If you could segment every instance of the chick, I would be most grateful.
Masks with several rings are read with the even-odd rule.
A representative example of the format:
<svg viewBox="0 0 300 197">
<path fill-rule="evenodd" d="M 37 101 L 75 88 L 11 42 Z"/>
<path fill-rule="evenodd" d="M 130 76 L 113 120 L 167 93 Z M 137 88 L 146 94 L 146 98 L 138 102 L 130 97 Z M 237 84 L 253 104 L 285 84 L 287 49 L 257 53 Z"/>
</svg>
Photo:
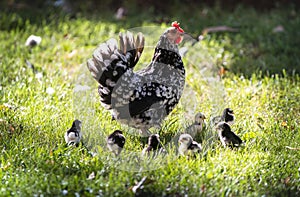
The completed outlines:
<svg viewBox="0 0 300 197">
<path fill-rule="evenodd" d="M 108 149 L 116 155 L 119 155 L 121 152 L 124 146 L 126 140 L 121 130 L 116 130 L 108 136 L 107 141 L 107 145 Z"/>
<path fill-rule="evenodd" d="M 204 114 L 200 112 L 195 115 L 195 122 L 191 125 L 188 127 L 187 127 L 185 131 L 193 137 L 200 135 L 201 138 L 201 142 L 202 141 L 204 137 L 204 133 L 203 131 L 205 127 L 205 123 L 204 121 L 206 118 Z"/>
<path fill-rule="evenodd" d="M 227 146 L 232 148 L 235 147 L 239 147 L 243 142 L 240 138 L 240 137 L 235 134 L 231 129 L 228 123 L 224 122 L 221 122 L 217 124 L 216 129 L 218 133 L 219 138 L 223 146 L 225 147 Z"/>
<path fill-rule="evenodd" d="M 42 38 L 40 36 L 30 35 L 27 39 L 25 43 L 25 46 L 33 47 L 40 44 L 42 40 Z"/>
<path fill-rule="evenodd" d="M 76 119 L 76 120 L 73 121 L 72 126 L 67 132 L 66 132 L 64 137 L 67 144 L 70 145 L 78 145 L 82 137 L 81 130 L 81 123 L 82 125 L 81 121 Z"/>
<path fill-rule="evenodd" d="M 192 136 L 188 134 L 181 134 L 178 141 L 180 145 L 179 146 L 178 151 L 180 155 L 196 155 L 196 153 L 200 153 L 202 150 L 202 149 L 201 145 L 194 141 L 193 140 Z"/>
<path fill-rule="evenodd" d="M 211 120 L 211 126 L 214 127 L 220 122 L 224 121 L 225 122 L 231 125 L 233 124 L 235 119 L 234 112 L 231 108 L 225 108 L 223 111 L 222 115 L 220 116 L 213 117 Z"/>
<path fill-rule="evenodd" d="M 153 135 L 149 136 L 148 141 L 148 145 L 147 147 L 143 149 L 142 153 L 142 157 L 143 156 L 149 155 L 152 151 L 153 152 L 153 156 L 154 156 L 161 153 L 165 152 L 164 148 L 161 147 L 161 143 L 159 137 L 159 135 L 157 134 L 151 134 Z"/>
</svg>

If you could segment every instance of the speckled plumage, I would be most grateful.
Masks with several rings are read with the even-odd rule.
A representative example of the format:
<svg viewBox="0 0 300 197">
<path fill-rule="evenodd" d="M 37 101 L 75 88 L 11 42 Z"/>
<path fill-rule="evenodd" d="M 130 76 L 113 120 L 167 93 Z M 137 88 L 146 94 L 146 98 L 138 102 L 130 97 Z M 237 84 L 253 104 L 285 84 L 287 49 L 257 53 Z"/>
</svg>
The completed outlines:
<svg viewBox="0 0 300 197">
<path fill-rule="evenodd" d="M 180 56 L 178 51 L 178 47 L 176 43 L 169 39 L 173 32 L 176 34 L 176 28 L 172 27 L 165 31 L 158 41 L 151 63 L 145 68 L 136 72 L 132 70 L 137 63 L 143 50 L 144 44 L 144 38 L 142 34 L 138 33 L 136 39 L 130 31 L 125 34 L 120 33 L 119 37 L 120 41 L 119 48 L 115 39 L 111 39 L 97 48 L 93 54 L 93 58 L 88 61 L 88 67 L 92 75 L 99 83 L 98 91 L 100 96 L 102 105 L 107 109 L 111 111 L 113 118 L 125 124 L 145 131 L 154 126 L 160 126 L 162 121 L 174 108 L 179 101 L 182 93 L 185 82 L 185 70 Z"/>
</svg>

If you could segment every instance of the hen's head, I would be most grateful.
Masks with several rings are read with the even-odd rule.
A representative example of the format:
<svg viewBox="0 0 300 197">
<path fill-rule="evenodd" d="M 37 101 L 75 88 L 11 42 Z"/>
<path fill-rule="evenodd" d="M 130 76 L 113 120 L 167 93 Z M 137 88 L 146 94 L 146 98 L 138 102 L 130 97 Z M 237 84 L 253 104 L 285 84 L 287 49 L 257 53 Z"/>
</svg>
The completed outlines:
<svg viewBox="0 0 300 197">
<path fill-rule="evenodd" d="M 175 22 L 172 23 L 172 27 L 168 28 L 165 33 L 165 34 L 169 41 L 173 44 L 178 44 L 182 41 L 183 37 L 182 37 L 184 33 L 184 30 L 179 26 L 179 22 L 178 24 L 176 20 Z"/>
</svg>

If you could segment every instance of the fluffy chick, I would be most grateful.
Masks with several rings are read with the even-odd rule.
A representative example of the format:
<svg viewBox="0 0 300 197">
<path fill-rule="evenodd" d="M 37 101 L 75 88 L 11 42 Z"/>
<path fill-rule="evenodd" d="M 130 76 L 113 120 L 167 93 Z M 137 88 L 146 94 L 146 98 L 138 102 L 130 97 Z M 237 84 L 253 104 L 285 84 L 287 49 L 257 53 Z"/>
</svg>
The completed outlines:
<svg viewBox="0 0 300 197">
<path fill-rule="evenodd" d="M 240 137 L 235 134 L 231 129 L 228 123 L 224 122 L 221 122 L 217 124 L 216 129 L 218 133 L 219 138 L 223 146 L 225 147 L 227 146 L 232 148 L 235 147 L 239 147 L 243 142 L 240 138 Z"/>
<path fill-rule="evenodd" d="M 81 121 L 76 119 L 76 120 L 73 121 L 72 126 L 67 132 L 66 130 L 65 137 L 64 135 L 65 140 L 68 145 L 78 145 L 82 137 L 81 130 L 81 123 L 82 125 Z"/>
<path fill-rule="evenodd" d="M 198 135 L 202 136 L 201 137 L 201 141 L 202 139 L 203 141 L 204 135 L 203 131 L 205 127 L 205 123 L 204 121 L 206 118 L 204 114 L 200 112 L 195 115 L 195 120 L 193 124 L 186 128 L 185 132 L 189 134 L 193 137 L 194 137 Z"/>
<path fill-rule="evenodd" d="M 123 134 L 123 132 L 119 130 L 115 130 L 114 132 L 110 134 L 107 138 L 107 145 L 108 149 L 116 155 L 119 155 L 121 152 L 124 146 L 126 139 Z"/>
<path fill-rule="evenodd" d="M 165 150 L 161 147 L 161 143 L 159 137 L 159 135 L 157 134 L 153 134 L 149 136 L 148 141 L 148 146 L 144 148 L 142 152 L 142 156 L 144 156 L 149 155 L 152 151 L 153 153 L 153 155 L 157 155 L 157 154 L 165 152 Z"/>
<path fill-rule="evenodd" d="M 202 149 L 201 145 L 194 141 L 193 140 L 192 136 L 188 134 L 181 134 L 178 141 L 180 145 L 179 146 L 178 151 L 180 155 L 196 155 L 196 153 L 200 153 L 202 150 Z"/>
<path fill-rule="evenodd" d="M 212 118 L 211 122 L 211 126 L 214 127 L 219 123 L 224 121 L 225 122 L 229 124 L 230 125 L 232 125 L 233 124 L 235 119 L 234 112 L 231 108 L 225 108 L 223 111 L 221 116 L 217 116 Z"/>
</svg>

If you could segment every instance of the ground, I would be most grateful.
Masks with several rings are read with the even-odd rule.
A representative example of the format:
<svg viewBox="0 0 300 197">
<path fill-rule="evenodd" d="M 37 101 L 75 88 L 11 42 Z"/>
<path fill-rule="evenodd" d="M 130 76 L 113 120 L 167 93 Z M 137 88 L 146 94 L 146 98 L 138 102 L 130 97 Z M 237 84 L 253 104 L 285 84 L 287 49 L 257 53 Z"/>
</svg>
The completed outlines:
<svg viewBox="0 0 300 197">
<path fill-rule="evenodd" d="M 221 10 L 217 7 L 203 7 L 190 10 L 183 9 L 168 17 L 170 21 L 176 20 L 180 22 L 183 29 L 197 38 L 206 27 L 225 25 L 236 28 L 238 32 L 212 32 L 203 35 L 204 39 L 193 45 L 188 42 L 182 45 L 188 48 L 184 61 L 187 72 L 187 82 L 184 95 L 176 108 L 163 124 L 160 130 L 156 129 L 169 152 L 167 156 L 151 159 L 143 159 L 138 156 L 147 141 L 133 134 L 134 130 L 111 120 L 110 114 L 100 105 L 96 84 L 87 71 L 86 62 L 98 44 L 116 36 L 118 32 L 138 27 L 148 31 L 148 26 L 153 26 L 159 30 L 166 28 L 169 24 L 164 23 L 164 17 L 154 17 L 147 13 L 139 15 L 131 14 L 126 19 L 118 21 L 109 16 L 87 16 L 80 14 L 70 15 L 51 10 L 46 11 L 38 16 L 19 11 L 1 12 L 0 23 L 0 69 L 1 73 L 0 90 L 0 175 L 1 179 L 0 196 L 18 195 L 27 196 L 74 196 L 127 196 L 134 195 L 132 189 L 143 177 L 147 177 L 141 188 L 137 191 L 135 195 L 170 196 L 298 196 L 300 192 L 300 170 L 299 165 L 300 151 L 299 115 L 300 85 L 299 69 L 300 59 L 299 10 L 293 7 L 277 8 L 267 11 L 258 11 L 248 7 L 238 6 L 232 11 Z M 235 110 L 236 122 L 231 128 L 245 141 L 245 147 L 236 150 L 226 149 L 216 140 L 211 144 L 204 144 L 205 149 L 195 160 L 177 156 L 176 149 L 171 142 L 177 132 L 181 131 L 192 122 L 195 112 L 202 111 L 208 119 L 228 106 Z M 108 152 L 104 144 L 105 137 L 115 129 L 122 129 L 127 140 L 123 156 L 117 158 Z M 63 136 L 75 118 L 80 118 L 83 122 L 84 145 L 77 147 L 66 147 Z M 151 33 L 145 40 L 149 43 L 138 67 L 143 67 L 151 57 L 155 40 L 159 34 Z M 41 44 L 32 48 L 25 46 L 25 41 L 32 33 L 42 37 Z"/>
</svg>

